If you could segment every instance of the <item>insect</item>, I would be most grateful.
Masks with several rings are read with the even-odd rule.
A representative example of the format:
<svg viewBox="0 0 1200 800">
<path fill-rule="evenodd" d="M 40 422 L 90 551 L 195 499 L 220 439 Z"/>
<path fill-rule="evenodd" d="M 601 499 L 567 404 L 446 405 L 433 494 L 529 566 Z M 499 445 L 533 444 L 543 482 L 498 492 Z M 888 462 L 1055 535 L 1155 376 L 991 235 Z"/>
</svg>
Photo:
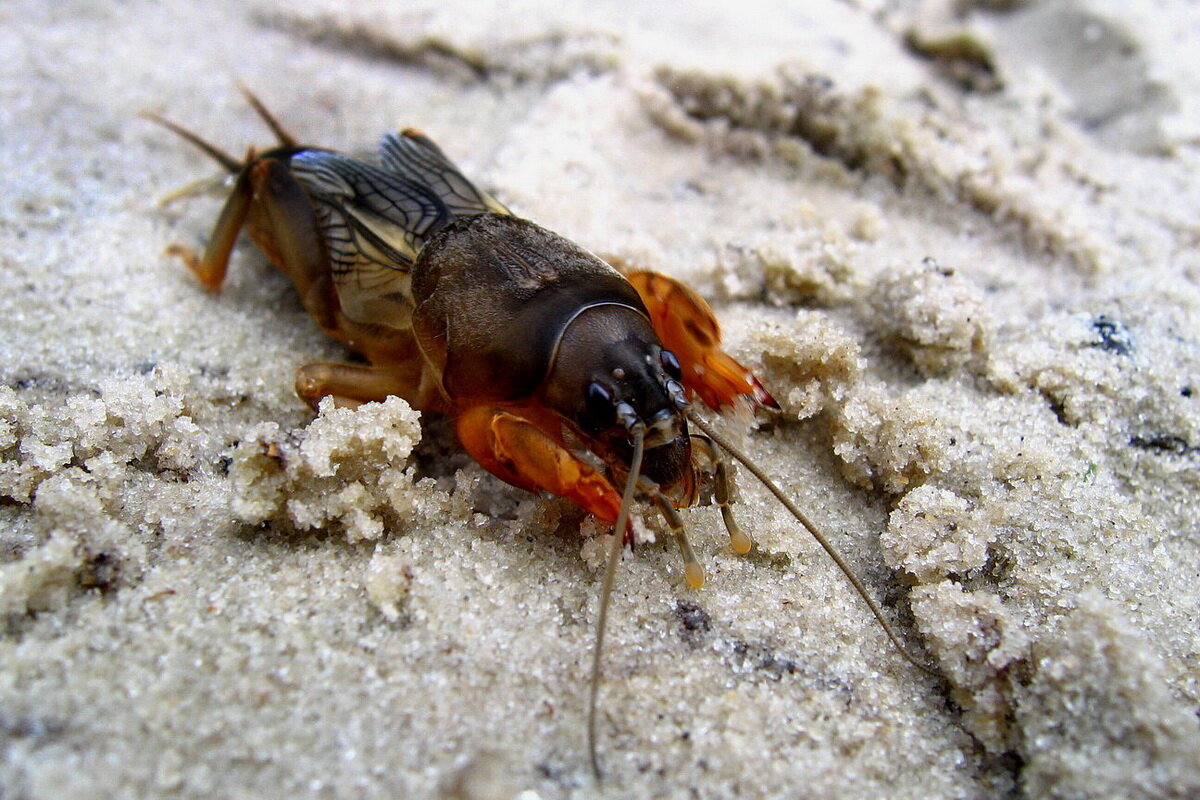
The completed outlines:
<svg viewBox="0 0 1200 800">
<path fill-rule="evenodd" d="M 202 255 L 180 246 L 171 247 L 208 290 L 220 289 L 236 239 L 243 228 L 268 259 L 291 279 L 307 312 L 327 334 L 366 358 L 368 365 L 325 362 L 303 365 L 296 374 L 296 392 L 313 407 L 326 395 L 350 405 L 398 395 L 417 409 L 451 417 L 461 446 L 484 468 L 515 487 L 561 496 L 615 527 L 602 587 L 589 697 L 588 740 L 593 770 L 599 778 L 596 725 L 602 647 L 609 602 L 623 544 L 631 540 L 633 505 L 646 503 L 660 511 L 682 548 L 686 581 L 698 588 L 705 578 L 677 509 L 694 505 L 709 489 L 720 509 L 735 553 L 745 554 L 753 544 L 732 517 L 730 474 L 723 451 L 745 465 L 815 537 L 842 570 L 903 655 L 917 665 L 853 571 L 816 527 L 765 474 L 694 411 L 694 400 L 715 411 L 739 402 L 773 410 L 779 407 L 752 372 L 720 349 L 720 330 L 710 306 L 686 285 L 659 273 L 616 269 L 574 243 L 516 215 L 465 178 L 433 141 L 415 129 L 383 136 L 376 164 L 296 142 L 248 89 L 245 98 L 279 139 L 277 147 L 236 159 L 186 129 L 155 114 L 145 114 L 205 152 L 234 176 L 233 188 Z"/>
</svg>

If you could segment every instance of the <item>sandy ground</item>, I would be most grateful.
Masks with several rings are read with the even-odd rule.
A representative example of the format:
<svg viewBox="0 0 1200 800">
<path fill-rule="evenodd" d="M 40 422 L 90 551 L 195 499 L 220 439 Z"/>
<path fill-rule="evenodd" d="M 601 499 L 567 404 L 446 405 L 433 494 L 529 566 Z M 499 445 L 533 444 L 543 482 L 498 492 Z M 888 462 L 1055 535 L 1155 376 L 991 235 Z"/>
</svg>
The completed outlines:
<svg viewBox="0 0 1200 800">
<path fill-rule="evenodd" d="M 1200 8 L 1186 1 L 700 3 L 623 8 L 621 3 L 315 2 L 287 12 L 268 2 L 9 2 L 0 4 L 0 685 L 0 796 L 10 798 L 783 797 L 1188 797 L 1200 795 L 1200 252 Z M 289 286 L 249 245 L 238 248 L 224 292 L 206 294 L 163 247 L 203 242 L 221 201 L 210 196 L 158 207 L 157 198 L 214 170 L 210 162 L 135 112 L 164 112 L 234 152 L 269 139 L 233 86 L 242 79 L 305 141 L 366 153 L 382 132 L 417 124 L 509 206 L 601 253 L 682 277 L 714 302 L 733 352 L 754 366 L 785 407 L 782 414 L 728 428 L 832 535 L 906 638 L 936 665 L 937 679 L 903 662 L 822 552 L 744 472 L 739 515 L 759 544 L 748 558 L 731 554 L 713 508 L 687 513 L 710 582 L 690 590 L 670 543 L 644 545 L 624 561 L 614 605 L 601 726 L 606 782 L 598 791 L 588 774 L 582 717 L 599 580 L 596 527 L 562 501 L 534 498 L 499 483 L 452 450 L 401 401 L 312 416 L 291 391 L 296 366 L 345 355 L 307 320 Z"/>
</svg>

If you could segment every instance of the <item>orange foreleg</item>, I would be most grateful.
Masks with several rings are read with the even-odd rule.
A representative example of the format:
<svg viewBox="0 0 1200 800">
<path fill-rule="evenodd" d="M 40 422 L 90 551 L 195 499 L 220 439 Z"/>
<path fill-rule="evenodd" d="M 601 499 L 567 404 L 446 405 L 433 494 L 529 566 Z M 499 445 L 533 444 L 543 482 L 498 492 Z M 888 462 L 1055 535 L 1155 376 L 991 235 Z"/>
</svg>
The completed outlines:
<svg viewBox="0 0 1200 800">
<path fill-rule="evenodd" d="M 777 404 L 752 372 L 720 348 L 721 335 L 718 323 L 709 305 L 689 287 L 660 273 L 643 271 L 630 273 L 626 276 L 641 297 L 650 314 L 651 323 L 664 346 L 675 354 L 681 363 L 684 385 L 711 408 L 718 409 L 745 395 L 765 407 L 778 408 Z"/>
<path fill-rule="evenodd" d="M 471 456 L 487 470 L 508 483 L 535 493 L 543 491 L 566 498 L 605 522 L 616 522 L 622 498 L 606 477 L 566 448 L 560 433 L 562 423 L 555 414 L 537 404 L 495 406 L 485 405 L 470 407 L 457 416 L 456 427 L 460 441 Z"/>
</svg>

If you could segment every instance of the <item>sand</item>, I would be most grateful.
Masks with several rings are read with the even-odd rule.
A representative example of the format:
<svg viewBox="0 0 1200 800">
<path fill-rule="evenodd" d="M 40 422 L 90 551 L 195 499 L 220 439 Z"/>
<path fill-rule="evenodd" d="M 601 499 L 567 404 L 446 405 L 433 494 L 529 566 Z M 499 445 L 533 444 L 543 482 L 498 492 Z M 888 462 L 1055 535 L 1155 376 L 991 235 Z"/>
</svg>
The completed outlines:
<svg viewBox="0 0 1200 800">
<path fill-rule="evenodd" d="M 17 798 L 778 797 L 1190 797 L 1200 794 L 1200 150 L 1200 12 L 1187 1 L 914 2 L 698 3 L 629 8 L 617 3 L 314 2 L 286 11 L 269 2 L 13 2 L 0 6 L 0 603 L 0 796 Z M 590 780 L 583 723 L 602 554 L 601 527 L 561 500 L 533 497 L 489 477 L 403 401 L 312 414 L 291 391 L 297 365 L 346 355 L 308 320 L 288 283 L 248 244 L 238 248 L 223 292 L 207 294 L 164 247 L 203 243 L 220 205 L 219 193 L 159 207 L 157 199 L 215 171 L 210 161 L 135 113 L 160 111 L 236 153 L 270 139 L 234 87 L 243 80 L 305 141 L 366 154 L 382 132 L 419 125 L 509 207 L 609 257 L 678 276 L 712 300 L 733 353 L 755 367 L 784 409 L 724 425 L 832 537 L 935 676 L 904 662 L 819 548 L 743 469 L 738 514 L 758 544 L 747 558 L 732 555 L 713 507 L 685 514 L 710 579 L 699 591 L 684 584 L 677 550 L 662 534 L 624 559 L 614 602 L 600 721 L 604 785 Z"/>
</svg>

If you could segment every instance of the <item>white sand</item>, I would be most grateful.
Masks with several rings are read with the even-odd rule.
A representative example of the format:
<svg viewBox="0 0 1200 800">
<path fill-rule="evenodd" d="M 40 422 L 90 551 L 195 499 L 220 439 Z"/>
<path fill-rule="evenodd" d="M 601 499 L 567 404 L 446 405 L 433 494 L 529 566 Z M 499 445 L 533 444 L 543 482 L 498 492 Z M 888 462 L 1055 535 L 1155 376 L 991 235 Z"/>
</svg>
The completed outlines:
<svg viewBox="0 0 1200 800">
<path fill-rule="evenodd" d="M 641 546 L 619 575 L 602 705 L 603 793 L 616 797 L 1188 797 L 1200 794 L 1200 154 L 1200 11 L 1188 1 L 915 2 L 693 3 L 635 11 L 616 3 L 526 1 L 499 13 L 486 3 L 313 2 L 293 13 L 266 2 L 14 2 L 0 5 L 0 601 L 5 629 L 0 644 L 0 796 L 19 798 L 184 797 L 188 798 L 593 797 L 582 728 L 597 589 L 597 528 L 564 502 L 534 498 L 500 484 L 436 439 L 421 458 L 436 474 L 420 481 L 406 459 L 419 435 L 417 417 L 401 401 L 313 418 L 291 392 L 297 365 L 343 354 L 308 321 L 287 283 L 249 245 L 238 249 L 223 293 L 207 295 L 163 247 L 204 241 L 220 201 L 202 198 L 158 209 L 156 198 L 212 171 L 211 163 L 134 112 L 157 109 L 235 152 L 269 139 L 232 85 L 243 79 L 306 141 L 367 152 L 381 132 L 417 124 L 509 206 L 599 252 L 681 276 L 714 301 L 733 352 L 756 366 L 786 411 L 729 429 L 834 537 L 908 639 L 931 655 L 946 684 L 902 661 L 825 556 L 743 471 L 740 517 L 759 545 L 746 559 L 730 554 L 713 508 L 688 513 L 710 582 L 689 590 L 670 543 Z"/>
</svg>

